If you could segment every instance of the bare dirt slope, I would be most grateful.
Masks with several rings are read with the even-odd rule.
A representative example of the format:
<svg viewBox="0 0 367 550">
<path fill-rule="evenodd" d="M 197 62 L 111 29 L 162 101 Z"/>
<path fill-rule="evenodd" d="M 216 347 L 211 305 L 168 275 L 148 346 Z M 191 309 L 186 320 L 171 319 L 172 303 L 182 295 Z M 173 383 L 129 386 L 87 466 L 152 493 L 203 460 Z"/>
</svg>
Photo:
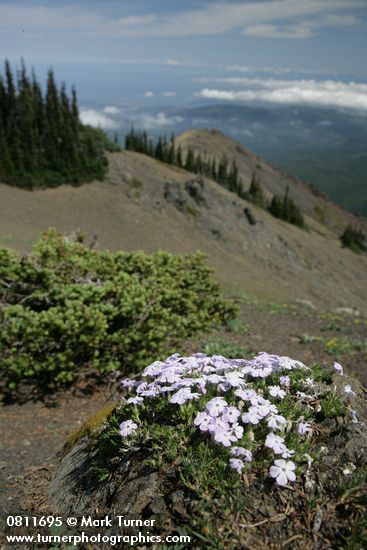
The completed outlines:
<svg viewBox="0 0 367 550">
<path fill-rule="evenodd" d="M 179 140 L 195 139 L 198 149 L 209 152 L 209 146 L 230 158 L 233 151 L 237 151 L 240 174 L 244 181 L 252 175 L 254 162 L 260 166 L 268 193 L 279 192 L 289 183 L 292 195 L 305 212 L 309 230 L 303 230 L 274 218 L 263 210 L 257 208 L 222 188 L 218 184 L 136 153 L 124 152 L 110 155 L 110 169 L 106 182 L 96 182 L 77 188 L 67 186 L 30 192 L 0 184 L 0 243 L 21 250 L 28 250 L 41 231 L 52 225 L 66 234 L 81 228 L 90 242 L 97 235 L 100 248 L 153 251 L 159 248 L 178 253 L 185 253 L 200 250 L 207 253 L 218 277 L 230 290 L 279 301 L 309 300 L 317 307 L 332 309 L 338 307 L 356 308 L 362 313 L 367 313 L 367 291 L 365 283 L 367 257 L 342 248 L 338 236 L 348 221 L 353 220 L 353 215 L 317 196 L 305 185 L 288 179 L 221 134 L 203 130 L 184 134 Z M 256 223 L 251 226 L 245 213 L 244 208 L 250 209 Z M 320 215 L 317 206 L 323 211 L 324 222 L 319 221 Z"/>
</svg>

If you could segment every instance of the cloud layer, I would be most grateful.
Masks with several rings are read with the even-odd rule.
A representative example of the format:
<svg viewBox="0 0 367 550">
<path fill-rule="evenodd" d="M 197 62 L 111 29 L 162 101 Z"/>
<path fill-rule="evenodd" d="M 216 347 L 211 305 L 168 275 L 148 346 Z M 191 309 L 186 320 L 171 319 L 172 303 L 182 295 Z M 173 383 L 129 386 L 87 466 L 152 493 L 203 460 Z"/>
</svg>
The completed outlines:
<svg viewBox="0 0 367 550">
<path fill-rule="evenodd" d="M 161 127 L 168 126 L 172 126 L 179 123 L 183 122 L 185 120 L 179 116 L 168 116 L 165 112 L 160 112 L 155 115 L 144 113 L 139 114 L 134 117 L 134 122 L 137 122 L 139 126 L 145 129 L 149 130 L 153 130 Z"/>
<path fill-rule="evenodd" d="M 106 130 L 114 130 L 119 128 L 119 123 L 111 118 L 107 116 L 102 112 L 97 111 L 93 109 L 80 109 L 80 119 L 82 123 L 95 127 L 99 127 Z M 108 106 L 103 110 L 107 113 Z M 109 114 L 114 114 L 116 113 L 111 113 L 111 109 Z"/>
<path fill-rule="evenodd" d="M 239 29 L 248 36 L 261 37 L 296 38 L 304 38 L 315 35 L 316 30 L 323 27 L 352 25 L 360 23 L 360 19 L 352 14 L 344 13 L 355 9 L 366 8 L 366 0 L 273 0 L 242 2 L 213 1 L 209 5 L 194 9 L 185 10 L 181 7 L 161 16 L 151 13 L 137 14 L 132 12 L 121 18 L 88 9 L 83 11 L 82 6 L 53 6 L 0 4 L 0 29 L 18 29 L 20 25 L 24 30 L 33 30 L 38 32 L 43 29 L 56 31 L 70 29 L 88 36 L 124 37 L 129 36 L 171 36 L 216 35 Z"/>
<path fill-rule="evenodd" d="M 196 95 L 202 98 L 230 101 L 263 101 L 284 104 L 305 104 L 318 106 L 335 107 L 358 109 L 367 111 L 367 85 L 353 82 L 347 83 L 329 80 L 324 81 L 304 80 L 249 79 L 219 79 L 229 84 L 247 86 L 242 90 L 223 90 L 208 88 L 204 88 Z"/>
</svg>

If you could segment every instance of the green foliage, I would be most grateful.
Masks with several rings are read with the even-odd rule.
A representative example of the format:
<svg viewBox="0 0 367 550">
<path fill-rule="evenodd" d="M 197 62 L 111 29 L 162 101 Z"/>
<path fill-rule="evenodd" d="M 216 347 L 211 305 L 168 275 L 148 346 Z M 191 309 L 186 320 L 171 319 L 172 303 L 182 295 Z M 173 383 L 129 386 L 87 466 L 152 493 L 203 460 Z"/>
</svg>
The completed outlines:
<svg viewBox="0 0 367 550">
<path fill-rule="evenodd" d="M 304 219 L 302 214 L 300 210 L 289 196 L 289 189 L 288 186 L 282 198 L 277 195 L 274 195 L 270 204 L 268 210 L 273 216 L 281 219 L 287 222 L 300 227 L 304 227 Z"/>
<path fill-rule="evenodd" d="M 168 140 L 166 136 L 159 136 L 155 145 L 148 136 L 146 131 L 140 132 L 132 128 L 125 138 L 125 149 L 145 154 L 168 164 L 183 168 L 187 171 L 207 177 L 212 179 L 232 192 L 236 193 L 240 196 L 244 196 L 242 183 L 238 173 L 238 168 L 234 159 L 230 166 L 227 159 L 224 155 L 218 163 L 214 158 L 206 158 L 198 153 L 196 154 L 192 148 L 188 149 L 184 160 L 181 146 L 176 146 L 174 134 Z"/>
<path fill-rule="evenodd" d="M 159 136 L 155 146 L 145 131 L 139 132 L 132 128 L 125 138 L 125 149 L 145 154 L 163 162 L 183 168 L 187 171 L 207 177 L 213 180 L 230 191 L 260 207 L 268 210 L 272 215 L 297 226 L 304 227 L 304 219 L 300 210 L 289 196 L 289 191 L 287 187 L 283 199 L 275 194 L 269 206 L 255 173 L 253 174 L 249 190 L 245 192 L 235 159 L 230 165 L 225 155 L 218 161 L 214 158 L 204 157 L 189 147 L 183 160 L 181 146 L 176 146 L 174 134 L 169 140 L 164 136 Z"/>
<path fill-rule="evenodd" d="M 118 150 L 117 145 L 112 142 L 102 130 L 82 125 L 79 120 L 79 114 L 75 89 L 72 89 L 72 98 L 70 99 L 63 84 L 58 89 L 52 69 L 48 73 L 45 95 L 35 76 L 29 77 L 23 61 L 15 79 L 10 64 L 5 61 L 5 76 L 0 76 L 0 179 L 5 183 L 30 189 L 37 187 L 51 187 L 66 183 L 77 185 L 95 179 L 103 179 L 108 165 L 104 152 Z"/>
<path fill-rule="evenodd" d="M 181 344 L 194 335 L 225 322 L 234 316 L 236 310 L 233 304 L 223 299 L 219 287 L 212 277 L 203 255 L 174 256 L 163 251 L 150 256 L 142 252 L 123 253 L 97 252 L 88 248 L 81 242 L 68 242 L 54 230 L 49 230 L 38 242 L 29 256 L 21 257 L 7 249 L 0 249 L 0 340 L 0 375 L 13 387 L 23 379 L 35 379 L 40 383 L 72 381 L 80 367 L 87 366 L 106 372 L 119 368 L 138 369 L 150 362 L 180 348 Z"/>
<path fill-rule="evenodd" d="M 228 358 L 248 358 L 252 355 L 249 350 L 243 347 L 238 343 L 218 338 L 212 338 L 208 340 L 204 346 L 204 352 L 208 355 L 221 355 Z"/>
<path fill-rule="evenodd" d="M 336 392 L 328 394 L 322 401 L 321 406 L 321 413 L 324 418 L 331 418 L 339 416 L 345 416 L 347 413 L 347 408 L 343 401 L 338 394 Z"/>
<path fill-rule="evenodd" d="M 365 242 L 367 238 L 361 230 L 350 225 L 348 225 L 341 236 L 340 239 L 344 247 L 346 247 L 357 253 L 364 252 L 367 250 Z"/>
<path fill-rule="evenodd" d="M 260 184 L 257 178 L 256 173 L 254 173 L 251 182 L 249 190 L 244 194 L 244 198 L 255 205 L 261 208 L 266 208 L 266 200 Z"/>
</svg>

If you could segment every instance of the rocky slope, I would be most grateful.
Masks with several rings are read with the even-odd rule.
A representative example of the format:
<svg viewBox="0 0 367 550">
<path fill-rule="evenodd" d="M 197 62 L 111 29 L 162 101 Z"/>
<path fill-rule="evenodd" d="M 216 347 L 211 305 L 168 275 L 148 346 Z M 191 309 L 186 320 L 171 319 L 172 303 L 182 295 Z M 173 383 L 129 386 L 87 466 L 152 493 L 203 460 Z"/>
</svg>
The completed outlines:
<svg viewBox="0 0 367 550">
<path fill-rule="evenodd" d="M 197 130 L 184 133 L 178 140 L 184 148 L 192 145 L 199 151 L 235 159 L 243 182 L 249 182 L 254 171 L 258 174 L 266 194 L 282 193 L 288 184 L 291 195 L 306 215 L 307 230 L 303 230 L 274 218 L 265 211 L 257 208 L 210 181 L 137 153 L 127 152 L 111 154 L 109 174 L 104 183 L 93 183 L 77 188 L 68 186 L 31 192 L 0 185 L 2 212 L 0 220 L 0 240 L 3 245 L 27 251 L 43 229 L 53 226 L 69 235 L 80 228 L 91 242 L 96 234 L 100 248 L 153 251 L 159 248 L 179 253 L 201 250 L 206 253 L 219 278 L 229 290 L 280 301 L 309 300 L 319 307 L 328 308 L 345 307 L 358 309 L 362 314 L 367 313 L 367 291 L 364 283 L 367 264 L 367 257 L 342 248 L 338 237 L 348 222 L 366 228 L 366 220 L 355 217 L 314 192 L 306 185 L 293 179 L 263 162 L 232 140 L 215 131 Z"/>
</svg>

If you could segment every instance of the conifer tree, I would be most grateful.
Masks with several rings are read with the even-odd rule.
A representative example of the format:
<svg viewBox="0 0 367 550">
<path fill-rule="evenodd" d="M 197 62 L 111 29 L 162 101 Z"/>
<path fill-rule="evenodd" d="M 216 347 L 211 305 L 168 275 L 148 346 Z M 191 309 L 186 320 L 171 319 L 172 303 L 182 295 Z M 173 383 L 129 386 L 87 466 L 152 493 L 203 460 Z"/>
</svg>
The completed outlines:
<svg viewBox="0 0 367 550">
<path fill-rule="evenodd" d="M 27 73 L 25 64 L 22 59 L 16 80 L 9 62 L 5 62 L 4 77 L 0 75 L 0 143 L 1 147 L 0 178 L 4 182 L 29 188 L 54 185 L 66 182 L 77 184 L 95 178 L 102 178 L 106 170 L 106 161 L 102 149 L 113 145 L 102 131 L 80 124 L 75 88 L 72 92 L 71 102 L 64 84 L 58 90 L 52 69 L 48 73 L 46 94 L 44 95 L 33 71 L 30 79 Z"/>
</svg>

